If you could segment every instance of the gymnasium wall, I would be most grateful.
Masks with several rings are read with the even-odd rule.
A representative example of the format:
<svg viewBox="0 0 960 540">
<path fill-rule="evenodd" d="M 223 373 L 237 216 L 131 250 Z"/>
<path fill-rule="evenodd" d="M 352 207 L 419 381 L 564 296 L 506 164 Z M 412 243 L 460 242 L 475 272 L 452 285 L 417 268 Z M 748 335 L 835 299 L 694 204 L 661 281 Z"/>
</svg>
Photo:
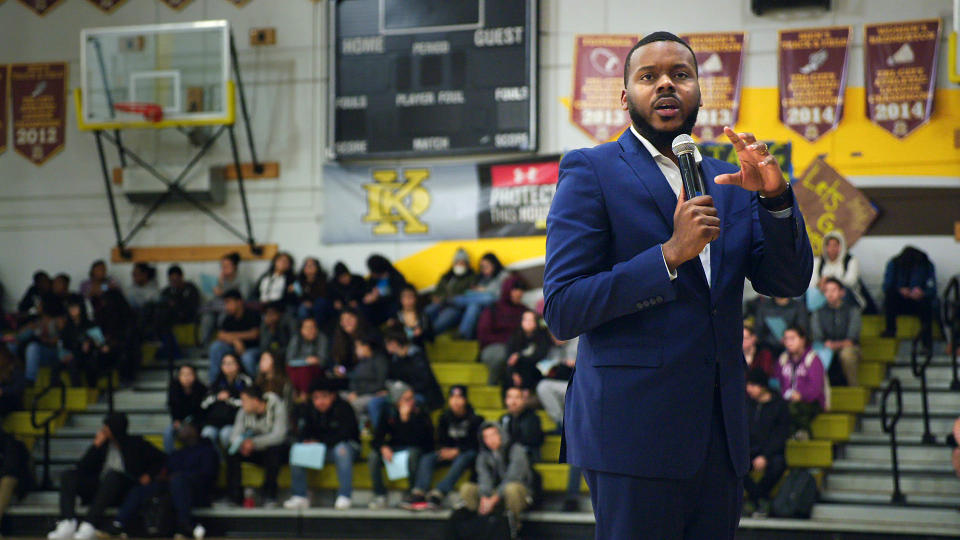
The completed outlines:
<svg viewBox="0 0 960 540">
<path fill-rule="evenodd" d="M 812 10 L 755 17 L 744 0 L 680 0 L 673 2 L 639 2 L 635 0 L 540 0 L 540 152 L 556 153 L 592 144 L 570 121 L 563 99 L 570 96 L 575 33 L 643 33 L 661 29 L 682 32 L 741 30 L 749 32 L 739 130 L 751 130 L 766 139 L 793 141 L 794 161 L 798 174 L 814 156 L 821 154 L 857 185 L 866 189 L 897 188 L 909 199 L 927 189 L 956 199 L 960 190 L 960 150 L 954 146 L 955 129 L 960 123 L 960 89 L 946 81 L 946 37 L 952 23 L 951 0 L 835 0 L 831 12 Z M 280 179 L 250 181 L 247 186 L 256 240 L 275 243 L 297 256 L 318 255 L 328 268 L 340 258 L 359 271 L 368 253 L 380 252 L 396 260 L 418 285 L 427 285 L 445 268 L 457 245 L 465 244 L 474 255 L 493 248 L 508 262 L 543 259 L 543 238 L 466 242 L 323 245 L 323 140 L 326 129 L 326 3 L 307 0 L 253 0 L 241 9 L 224 0 L 196 0 L 178 12 L 155 0 L 129 0 L 108 16 L 85 0 L 66 0 L 41 19 L 14 0 L 0 3 L 0 63 L 68 61 L 70 88 L 79 84 L 79 33 L 81 28 L 214 19 L 229 19 L 236 36 L 258 151 L 263 159 L 280 162 Z M 79 282 L 94 258 L 108 258 L 114 237 L 92 134 L 76 131 L 72 100 L 68 100 L 66 147 L 40 168 L 8 149 L 0 158 L 0 278 L 12 297 L 21 294 L 35 268 L 68 272 Z M 935 17 L 944 20 L 934 118 L 902 142 L 867 122 L 863 112 L 863 23 L 901 21 Z M 812 144 L 799 139 L 777 121 L 777 29 L 843 24 L 854 26 L 844 118 L 837 131 Z M 867 283 L 878 285 L 885 261 L 908 241 L 929 252 L 938 267 L 941 283 L 960 268 L 960 246 L 948 229 L 939 234 L 916 236 L 866 236 L 852 251 L 861 258 Z M 234 243 L 234 239 L 203 215 L 183 204 L 161 210 L 135 240 L 134 245 Z M 144 131 L 130 136 L 130 143 L 157 164 L 185 164 L 193 150 L 177 132 Z M 251 49 L 247 36 L 249 28 L 276 27 L 277 45 Z M 219 210 L 233 223 L 243 223 L 235 184 L 229 185 L 227 203 Z M 118 194 L 115 198 L 125 231 L 142 211 Z M 204 165 L 228 163 L 230 150 L 224 138 Z M 215 263 L 184 264 L 187 274 L 213 270 Z M 124 283 L 130 278 L 128 263 L 110 269 Z M 257 262 L 244 269 L 251 276 L 260 272 L 265 263 Z"/>
</svg>

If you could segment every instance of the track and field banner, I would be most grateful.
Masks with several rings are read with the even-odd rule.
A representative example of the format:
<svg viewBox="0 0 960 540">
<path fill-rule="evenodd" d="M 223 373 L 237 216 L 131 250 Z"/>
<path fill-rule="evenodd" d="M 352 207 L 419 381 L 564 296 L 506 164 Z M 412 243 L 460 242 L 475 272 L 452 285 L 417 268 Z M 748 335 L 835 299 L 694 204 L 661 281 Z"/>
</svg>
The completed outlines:
<svg viewBox="0 0 960 540">
<path fill-rule="evenodd" d="M 864 235 L 878 215 L 877 210 L 866 196 L 838 172 L 821 158 L 816 158 L 793 185 L 793 190 L 804 217 L 813 252 L 820 253 L 824 235 L 834 230 L 840 230 L 844 235 L 848 247 L 853 246 L 860 237 Z"/>
<path fill-rule="evenodd" d="M 626 55 L 642 37 L 641 35 L 579 35 L 575 37 L 574 50 L 573 93 L 570 110 L 571 122 L 598 143 L 607 142 L 626 128 L 630 123 L 629 113 L 621 109 L 620 94 L 623 88 L 624 66 L 623 62 Z"/>
<path fill-rule="evenodd" d="M 937 56 L 941 21 L 936 19 L 918 21 L 865 25 L 866 96 L 868 116 L 870 120 L 896 137 L 903 138 L 928 121 L 932 112 L 936 87 Z"/>
<path fill-rule="evenodd" d="M 815 141 L 836 127 L 842 118 L 848 54 L 851 32 L 850 26 L 779 31 L 779 78 L 780 121 L 810 142 Z"/>
<path fill-rule="evenodd" d="M 699 111 L 697 122 L 693 129 L 693 135 L 700 140 L 709 141 L 723 134 L 723 126 L 735 126 L 738 118 L 742 75 L 742 69 L 746 37 L 744 32 L 732 32 L 728 33 L 709 33 L 685 34 L 680 36 L 694 49 L 699 72 L 699 81 L 703 105 Z"/>
<path fill-rule="evenodd" d="M 478 234 L 479 238 L 531 236 L 545 235 L 546 229 L 546 218 L 556 191 L 559 171 L 559 156 L 546 156 L 523 161 L 478 166 L 480 189 L 478 217 Z"/>
<path fill-rule="evenodd" d="M 10 97 L 12 104 L 13 143 L 15 151 L 40 166 L 64 147 L 65 127 L 67 75 L 67 64 L 62 62 L 52 63 L 14 64 L 9 69 L 10 87 Z"/>
</svg>

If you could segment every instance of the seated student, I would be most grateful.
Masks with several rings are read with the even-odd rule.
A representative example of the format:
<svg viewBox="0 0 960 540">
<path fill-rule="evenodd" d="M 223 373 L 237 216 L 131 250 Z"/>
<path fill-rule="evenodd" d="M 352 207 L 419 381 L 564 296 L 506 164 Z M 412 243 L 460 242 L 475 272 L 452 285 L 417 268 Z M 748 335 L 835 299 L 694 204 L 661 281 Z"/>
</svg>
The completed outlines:
<svg viewBox="0 0 960 540">
<path fill-rule="evenodd" d="M 236 355 L 228 353 L 223 358 L 218 375 L 210 384 L 208 394 L 201 404 L 204 426 L 200 434 L 225 448 L 229 446 L 233 427 L 237 413 L 242 403 L 240 396 L 241 391 L 246 388 L 252 386 L 253 382 L 251 378 L 243 372 Z"/>
<path fill-rule="evenodd" d="M 265 393 L 271 392 L 280 397 L 288 411 L 292 411 L 294 401 L 294 394 L 292 385 L 284 367 L 274 354 L 269 351 L 264 351 L 260 356 L 257 376 L 254 380 L 254 385 L 258 387 Z"/>
<path fill-rule="evenodd" d="M 507 343 L 520 326 L 522 315 L 528 309 L 522 303 L 522 298 L 526 288 L 519 276 L 511 276 L 503 281 L 501 295 L 497 302 L 484 310 L 481 314 L 477 326 L 477 333 L 480 349 L 480 360 L 489 367 L 488 384 L 500 386 L 506 383 L 506 362 L 509 355 Z"/>
<path fill-rule="evenodd" d="M 559 340 L 551 335 L 554 345 L 548 355 L 548 360 L 555 362 L 548 370 L 544 378 L 538 383 L 536 391 L 540 402 L 550 418 L 556 422 L 559 432 L 563 423 L 565 397 L 569 379 L 575 367 L 579 337 L 566 341 Z M 566 495 L 563 505 L 563 511 L 568 512 L 578 511 L 580 506 L 579 501 L 581 482 L 581 469 L 570 465 L 568 473 L 568 481 Z"/>
<path fill-rule="evenodd" d="M 785 444 L 791 433 L 791 417 L 787 405 L 782 398 L 769 388 L 769 377 L 762 369 L 755 368 L 748 371 L 746 384 L 748 429 L 750 446 L 751 471 L 762 473 L 762 477 L 758 483 L 748 474 L 744 479 L 744 487 L 749 496 L 744 503 L 743 516 L 750 517 L 756 511 L 761 516 L 769 515 L 770 505 L 770 493 L 786 469 L 785 454 Z"/>
<path fill-rule="evenodd" d="M 209 439 L 199 436 L 197 426 L 190 422 L 184 422 L 175 434 L 181 444 L 181 448 L 168 455 L 165 470 L 169 482 L 155 481 L 145 485 L 139 485 L 130 490 L 117 512 L 117 517 L 106 531 L 112 536 L 126 536 L 130 526 L 146 503 L 168 487 L 170 494 L 170 500 L 175 516 L 175 538 L 193 538 L 197 540 L 203 540 L 206 531 L 202 524 L 196 523 L 192 514 L 194 508 L 209 506 L 219 470 L 219 453 Z"/>
<path fill-rule="evenodd" d="M 32 283 L 25 292 L 18 305 L 18 313 L 21 320 L 25 320 L 38 314 L 39 309 L 42 296 L 52 291 L 52 282 L 48 273 L 42 270 L 38 270 L 33 275 Z"/>
<path fill-rule="evenodd" d="M 508 435 L 495 423 L 485 422 L 481 427 L 480 451 L 476 461 L 477 483 L 468 482 L 461 486 L 460 495 L 467 509 L 486 516 L 505 508 L 511 530 L 511 537 L 515 537 L 520 525 L 519 515 L 533 503 L 533 481 L 534 477 L 531 463 L 528 459 L 528 451 L 522 444 L 512 443 Z"/>
<path fill-rule="evenodd" d="M 80 294 L 91 301 L 96 309 L 98 303 L 97 300 L 100 295 L 110 289 L 120 289 L 119 283 L 113 277 L 109 276 L 106 264 L 103 260 L 97 260 L 92 263 L 88 273 L 88 279 L 81 282 L 79 289 Z"/>
<path fill-rule="evenodd" d="M 826 304 L 812 314 L 810 323 L 812 340 L 818 350 L 822 347 L 830 352 L 833 357 L 829 363 L 828 374 L 832 386 L 857 386 L 858 365 L 860 358 L 859 338 L 861 330 L 861 310 L 857 304 L 844 301 L 846 292 L 842 283 L 837 278 L 827 277 L 823 289 L 826 299 Z"/>
<path fill-rule="evenodd" d="M 83 378 L 85 377 L 87 386 L 96 387 L 102 367 L 101 364 L 102 356 L 99 352 L 98 346 L 100 337 L 100 330 L 88 319 L 84 300 L 79 294 L 69 294 L 66 299 L 66 314 L 60 334 L 59 347 L 60 365 L 53 371 L 67 370 L 73 386 L 78 387 L 83 386 Z"/>
<path fill-rule="evenodd" d="M 544 440 L 541 421 L 535 410 L 527 406 L 527 391 L 517 387 L 509 387 L 505 396 L 505 404 L 507 411 L 499 420 L 499 424 L 511 442 L 522 444 L 529 453 L 529 459 L 531 463 L 539 461 L 541 447 Z"/>
<path fill-rule="evenodd" d="M 443 401 L 442 392 L 423 349 L 409 340 L 406 334 L 398 331 L 392 331 L 387 333 L 384 339 L 387 352 L 390 356 L 387 377 L 387 381 L 400 381 L 408 385 L 414 390 L 418 403 L 428 410 L 434 410 L 440 407 Z"/>
<path fill-rule="evenodd" d="M 431 295 L 431 302 L 424 310 L 432 325 L 436 334 L 440 334 L 459 325 L 463 315 L 465 307 L 453 303 L 454 299 L 469 291 L 476 281 L 476 275 L 471 267 L 469 254 L 462 248 L 458 248 L 450 268 L 440 279 Z"/>
<path fill-rule="evenodd" d="M 198 288 L 191 282 L 185 280 L 181 266 L 173 265 L 167 270 L 168 286 L 161 291 L 156 310 L 156 327 L 163 341 L 166 354 L 171 354 L 176 359 L 181 358 L 182 354 L 172 332 L 172 327 L 179 324 L 187 324 L 196 322 L 200 301 L 200 294 Z"/>
<path fill-rule="evenodd" d="M 147 314 L 152 314 L 152 310 L 156 303 L 160 297 L 160 290 L 156 278 L 157 269 L 144 261 L 134 264 L 131 273 L 132 285 L 126 291 L 126 297 L 131 307 L 138 315 Z"/>
<path fill-rule="evenodd" d="M 386 381 L 388 366 L 388 362 L 384 354 L 380 351 L 378 340 L 373 334 L 356 338 L 355 345 L 356 364 L 348 374 L 348 389 L 340 395 L 352 405 L 358 418 L 362 419 L 369 416 L 371 426 L 374 430 L 379 422 L 383 407 L 382 402 L 387 399 Z"/>
<path fill-rule="evenodd" d="M 328 342 L 326 335 L 320 332 L 316 320 L 311 317 L 301 320 L 299 333 L 292 338 L 287 350 L 287 364 L 286 371 L 293 386 L 297 401 L 302 401 L 314 380 L 323 376 L 325 369 L 329 367 Z"/>
<path fill-rule="evenodd" d="M 536 365 L 540 362 L 545 360 L 551 348 L 552 342 L 549 332 L 541 323 L 539 315 L 534 311 L 528 309 L 522 314 L 520 326 L 511 337 L 507 344 L 508 357 L 506 363 L 507 368 L 506 386 L 513 386 L 534 392 L 543 375 Z"/>
<path fill-rule="evenodd" d="M 60 491 L 60 518 L 54 530 L 46 536 L 51 540 L 93 540 L 97 535 L 97 528 L 104 525 L 101 521 L 108 506 L 119 504 L 130 489 L 137 485 L 145 485 L 151 483 L 164 467 L 167 455 L 140 436 L 127 436 L 128 420 L 124 413 L 113 413 L 106 417 L 91 446 L 75 467 L 62 472 Z M 76 498 L 79 494 L 84 503 L 89 505 L 86 519 L 79 524 L 76 518 Z"/>
<path fill-rule="evenodd" d="M 509 277 L 509 272 L 505 270 L 502 264 L 495 254 L 488 252 L 482 256 L 479 262 L 476 280 L 469 290 L 451 299 L 450 303 L 463 309 L 457 332 L 457 336 L 463 339 L 474 339 L 477 334 L 478 322 L 482 312 L 496 301 L 501 295 L 503 282 Z"/>
<path fill-rule="evenodd" d="M 343 262 L 339 261 L 334 266 L 333 276 L 328 285 L 328 289 L 329 299 L 335 311 L 339 312 L 346 308 L 354 309 L 358 309 L 364 295 L 365 284 L 364 280 L 361 276 L 352 274 Z"/>
<path fill-rule="evenodd" d="M 376 332 L 359 312 L 348 307 L 340 311 L 338 323 L 334 331 L 331 349 L 331 367 L 328 371 L 329 375 L 335 378 L 344 379 L 357 363 L 355 352 L 355 341 L 358 337 L 371 334 Z"/>
<path fill-rule="evenodd" d="M 277 358 L 286 358 L 289 344 L 295 333 L 296 323 L 286 312 L 285 307 L 280 302 L 273 302 L 266 305 L 263 309 L 262 321 L 260 326 L 259 347 L 260 352 L 269 351 Z"/>
<path fill-rule="evenodd" d="M 389 407 L 376 427 L 368 456 L 368 463 L 373 485 L 374 497 L 368 506 L 372 509 L 381 509 L 386 507 L 387 490 L 383 478 L 381 469 L 385 462 L 392 462 L 394 453 L 405 450 L 409 452 L 408 468 L 411 485 L 417 477 L 418 471 L 423 464 L 426 457 L 434 448 L 433 426 L 429 414 L 416 404 L 413 390 L 408 387 L 396 386 L 393 391 L 394 406 Z M 412 501 L 412 496 L 409 492 L 405 498 L 408 503 Z"/>
<path fill-rule="evenodd" d="M 18 349 L 23 351 L 23 357 L 25 361 L 25 376 L 28 383 L 33 384 L 36 380 L 40 367 L 54 367 L 54 375 L 67 368 L 66 364 L 70 359 L 60 355 L 59 344 L 62 338 L 62 331 L 64 324 L 65 309 L 60 299 L 48 291 L 42 297 L 38 305 L 33 318 L 17 335 Z"/>
<path fill-rule="evenodd" d="M 408 283 L 403 275 L 399 272 L 387 258 L 378 254 L 369 256 L 366 263 L 369 273 L 363 298 L 360 305 L 361 310 L 372 325 L 378 327 L 385 323 L 399 308 L 399 297 L 401 289 Z"/>
<path fill-rule="evenodd" d="M 110 288 L 99 296 L 99 309 L 96 309 L 95 325 L 101 329 L 105 342 L 100 348 L 99 353 L 101 366 L 114 366 L 118 370 L 122 385 L 127 386 L 132 385 L 140 364 L 142 337 L 137 326 L 137 321 L 134 314 L 122 293 L 118 288 Z"/>
<path fill-rule="evenodd" d="M 753 326 L 748 324 L 744 324 L 742 344 L 742 350 L 746 364 L 750 369 L 757 368 L 767 373 L 769 378 L 775 378 L 779 369 L 776 364 L 775 358 L 769 349 L 761 348 L 758 347 L 758 339 Z"/>
<path fill-rule="evenodd" d="M 220 258 L 220 271 L 212 291 L 204 291 L 208 294 L 212 293 L 212 297 L 208 298 L 201 311 L 200 326 L 200 346 L 208 346 L 218 325 L 224 313 L 224 306 L 223 295 L 229 290 L 237 290 L 244 299 L 250 295 L 250 282 L 238 272 L 241 259 L 239 253 L 233 252 Z"/>
<path fill-rule="evenodd" d="M 221 361 L 225 354 L 230 353 L 238 355 L 242 360 L 244 368 L 248 374 L 255 374 L 259 350 L 260 319 L 256 313 L 246 308 L 238 291 L 232 290 L 224 294 L 224 302 L 225 316 L 216 335 L 216 339 L 209 349 L 210 364 L 208 370 L 208 380 L 214 380 L 219 372 Z"/>
<path fill-rule="evenodd" d="M 408 284 L 401 289 L 399 296 L 400 309 L 387 321 L 387 327 L 404 332 L 410 341 L 421 347 L 425 347 L 425 343 L 433 341 L 434 331 L 430 318 L 418 306 L 418 297 L 417 290 L 412 286 Z"/>
<path fill-rule="evenodd" d="M 758 298 L 754 326 L 758 339 L 758 347 L 769 350 L 776 358 L 783 350 L 782 340 L 785 329 L 791 327 L 807 329 L 809 316 L 804 303 L 791 298 L 771 298 L 763 297 Z"/>
<path fill-rule="evenodd" d="M 273 302 L 280 302 L 287 307 L 296 304 L 294 262 L 293 257 L 287 252 L 278 252 L 273 258 L 268 269 L 257 281 L 252 291 L 253 299 L 261 305 Z"/>
<path fill-rule="evenodd" d="M 242 406 L 236 417 L 231 436 L 231 447 L 227 454 L 227 474 L 228 494 L 233 502 L 249 507 L 255 505 L 252 499 L 242 500 L 241 461 L 257 463 L 265 468 L 265 474 L 262 487 L 262 494 L 265 507 L 275 506 L 277 497 L 277 479 L 280 467 L 284 462 L 287 456 L 288 449 L 285 443 L 288 432 L 288 414 L 282 399 L 274 393 L 264 393 L 256 385 L 242 389 L 241 394 Z"/>
<path fill-rule="evenodd" d="M 808 344 L 804 329 L 791 327 L 784 332 L 784 342 L 785 350 L 778 359 L 779 370 L 778 377 L 782 396 L 787 401 L 792 420 L 792 432 L 796 438 L 804 440 L 809 438 L 811 422 L 818 414 L 826 409 L 826 379 L 822 363 L 814 350 Z"/>
<path fill-rule="evenodd" d="M 31 456 L 24 443 L 5 431 L 0 426 L 0 522 L 15 495 L 21 497 L 33 488 L 33 476 Z M 0 349 L 6 349 L 4 345 L 0 345 Z"/>
<path fill-rule="evenodd" d="M 430 489 L 434 470 L 438 464 L 449 464 L 450 468 L 444 478 L 438 482 L 435 488 L 426 494 L 425 503 L 436 510 L 441 507 L 444 499 L 452 490 L 464 471 L 470 470 L 474 466 L 478 451 L 479 426 L 484 420 L 476 414 L 468 400 L 467 387 L 462 385 L 455 385 L 450 388 L 448 402 L 449 408 L 444 411 L 438 422 L 437 431 L 438 449 L 427 455 L 420 465 L 412 494 L 412 504 L 423 503 L 423 494 Z"/>
<path fill-rule="evenodd" d="M 325 463 L 335 463 L 338 481 L 338 490 L 334 508 L 338 510 L 345 510 L 351 507 L 353 465 L 360 453 L 359 430 L 356 417 L 351 406 L 339 397 L 330 380 L 318 379 L 311 385 L 309 401 L 298 406 L 294 414 L 295 441 L 302 443 L 321 443 L 326 446 Z M 291 497 L 282 505 L 288 509 L 307 509 L 310 505 L 307 488 L 307 472 L 305 468 L 291 465 Z"/>
<path fill-rule="evenodd" d="M 866 309 L 868 301 L 860 280 L 860 271 L 858 259 L 848 252 L 844 235 L 840 230 L 834 230 L 824 235 L 821 256 L 814 258 L 810 287 L 814 293 L 818 292 L 822 296 L 826 278 L 834 277 L 849 291 L 853 301 L 862 309 Z M 819 305 L 810 305 L 810 295 L 808 292 L 808 307 L 812 310 L 818 309 Z M 822 297 L 818 297 L 819 303 L 823 302 Z"/>
<path fill-rule="evenodd" d="M 165 428 L 163 435 L 164 452 L 171 453 L 175 450 L 175 440 L 177 432 L 186 421 L 194 421 L 199 423 L 203 416 L 203 409 L 202 405 L 207 396 L 207 387 L 198 380 L 195 368 L 188 363 L 179 367 L 176 378 L 171 379 L 167 397 L 167 407 L 171 417 L 171 424 Z"/>
<path fill-rule="evenodd" d="M 297 310 L 297 317 L 301 320 L 308 317 L 316 319 L 321 327 L 325 325 L 332 314 L 332 307 L 327 298 L 327 275 L 321 266 L 319 260 L 314 257 L 308 257 L 304 259 L 294 290 L 298 290 L 297 299 L 298 303 Z"/>
<path fill-rule="evenodd" d="M 920 317 L 921 327 L 920 335 L 924 344 L 929 347 L 932 343 L 932 317 L 937 294 L 935 268 L 933 264 L 925 253 L 911 246 L 907 246 L 886 264 L 883 284 L 886 327 L 883 336 L 893 338 L 896 334 L 896 319 L 897 315 L 912 314 Z"/>
<path fill-rule="evenodd" d="M 0 418 L 10 412 L 23 409 L 24 403 L 23 399 L 26 386 L 26 380 L 19 362 L 11 351 L 4 344 L 0 344 Z"/>
</svg>

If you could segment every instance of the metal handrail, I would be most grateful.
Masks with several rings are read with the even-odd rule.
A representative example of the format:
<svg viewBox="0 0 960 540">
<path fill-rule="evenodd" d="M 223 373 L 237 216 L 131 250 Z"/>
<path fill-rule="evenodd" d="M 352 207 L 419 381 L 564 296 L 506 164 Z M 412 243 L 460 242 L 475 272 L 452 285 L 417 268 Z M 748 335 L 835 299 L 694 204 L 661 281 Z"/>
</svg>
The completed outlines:
<svg viewBox="0 0 960 540">
<path fill-rule="evenodd" d="M 902 387 L 899 378 L 892 378 L 885 389 L 883 390 L 880 409 L 882 426 L 883 432 L 890 434 L 891 455 L 894 490 L 891 499 L 892 504 L 906 504 L 906 498 L 900 488 L 900 478 L 897 451 L 896 430 L 896 426 L 902 416 L 903 408 Z M 888 416 L 887 405 L 887 400 L 891 393 L 895 394 L 897 408 L 895 414 Z"/>
<path fill-rule="evenodd" d="M 62 415 L 66 410 L 66 398 L 67 390 L 63 381 L 56 377 L 45 389 L 35 396 L 32 404 L 30 420 L 34 429 L 44 428 L 44 452 L 42 488 L 46 490 L 52 489 L 52 482 L 50 478 L 50 446 L 51 430 L 50 425 Z M 59 408 L 42 422 L 37 422 L 37 414 L 40 400 L 48 393 L 55 389 L 60 389 L 60 403 Z"/>
<path fill-rule="evenodd" d="M 958 364 L 957 360 L 959 347 L 957 342 L 960 337 L 960 306 L 960 277 L 954 276 L 949 282 L 943 293 L 943 300 L 941 304 L 942 314 L 941 319 L 948 343 L 954 347 L 951 353 L 952 380 L 950 386 L 951 390 L 960 390 L 960 376 L 958 376 Z"/>
<path fill-rule="evenodd" d="M 913 339 L 911 349 L 911 370 L 914 376 L 919 377 L 921 384 L 921 395 L 924 431 L 922 438 L 922 444 L 936 444 L 936 439 L 930 429 L 929 417 L 928 392 L 926 374 L 926 370 L 932 360 L 933 354 L 932 347 L 924 347 L 924 352 L 925 358 L 922 363 L 917 360 L 920 355 L 919 347 L 921 340 L 921 336 L 919 335 Z"/>
</svg>

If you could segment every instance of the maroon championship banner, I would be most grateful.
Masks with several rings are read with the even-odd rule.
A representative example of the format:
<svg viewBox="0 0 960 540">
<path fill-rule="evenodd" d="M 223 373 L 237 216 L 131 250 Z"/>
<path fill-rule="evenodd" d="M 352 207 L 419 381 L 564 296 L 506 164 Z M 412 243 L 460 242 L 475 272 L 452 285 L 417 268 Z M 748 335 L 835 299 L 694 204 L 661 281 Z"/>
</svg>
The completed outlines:
<svg viewBox="0 0 960 540">
<path fill-rule="evenodd" d="M 226 0 L 230 3 L 236 6 L 237 7 L 242 7 L 244 6 L 252 0 Z"/>
<path fill-rule="evenodd" d="M 11 66 L 9 74 L 13 116 L 14 150 L 37 165 L 41 165 L 63 148 L 65 131 L 67 63 L 54 63 L 16 64 Z"/>
<path fill-rule="evenodd" d="M 842 116 L 846 76 L 846 67 L 851 30 L 849 26 L 781 31 L 779 35 L 779 83 L 780 119 L 782 123 L 809 141 L 814 141 L 837 126 Z"/>
<path fill-rule="evenodd" d="M 87 0 L 92 4 L 101 10 L 106 13 L 110 13 L 126 2 L 126 0 Z"/>
<path fill-rule="evenodd" d="M 8 113 L 7 99 L 8 95 L 8 85 L 7 81 L 8 75 L 8 66 L 4 65 L 0 65 L 0 155 L 7 149 L 7 135 Z"/>
<path fill-rule="evenodd" d="M 626 128 L 630 122 L 629 113 L 621 109 L 620 96 L 623 87 L 624 57 L 642 36 L 636 35 L 578 35 L 575 40 L 574 50 L 573 95 L 571 106 L 571 122 L 598 143 L 606 142 Z"/>
<path fill-rule="evenodd" d="M 37 15 L 43 16 L 63 1 L 61 0 L 20 0 L 21 3 L 27 7 Z"/>
<path fill-rule="evenodd" d="M 165 4 L 169 7 L 175 10 L 180 10 L 184 8 L 193 1 L 191 0 L 159 0 Z"/>
<path fill-rule="evenodd" d="M 936 67 L 940 28 L 940 19 L 869 25 L 865 25 L 866 86 L 867 114 L 871 121 L 899 138 L 903 138 L 928 121 L 932 113 L 936 84 Z"/>
<path fill-rule="evenodd" d="M 701 140 L 711 140 L 723 134 L 723 126 L 734 126 L 738 119 L 743 59 L 745 44 L 745 33 L 741 32 L 721 33 L 684 34 L 680 36 L 689 44 L 694 51 L 698 65 L 700 86 L 703 105 L 699 111 L 697 122 L 693 129 L 693 135 Z"/>
</svg>

